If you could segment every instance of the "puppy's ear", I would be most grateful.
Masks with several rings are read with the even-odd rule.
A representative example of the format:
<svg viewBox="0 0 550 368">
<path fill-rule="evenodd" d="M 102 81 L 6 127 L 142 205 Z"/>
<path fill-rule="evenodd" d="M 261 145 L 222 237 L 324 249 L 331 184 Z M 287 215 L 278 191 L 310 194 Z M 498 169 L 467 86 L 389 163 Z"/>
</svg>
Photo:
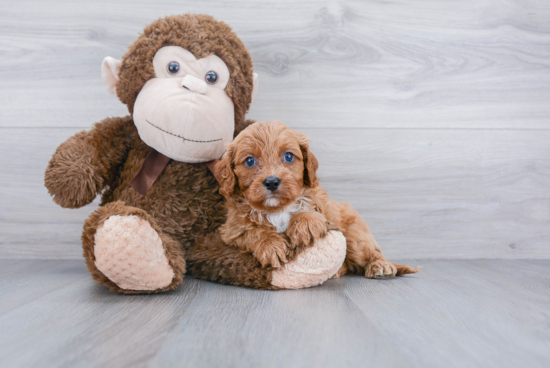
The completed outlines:
<svg viewBox="0 0 550 368">
<path fill-rule="evenodd" d="M 317 186 L 319 181 L 316 175 L 316 172 L 318 168 L 318 161 L 309 148 L 309 138 L 302 134 L 300 134 L 299 141 L 301 152 L 302 150 L 304 169 L 304 186 L 308 187 L 313 188 Z"/>
<path fill-rule="evenodd" d="M 236 177 L 233 170 L 234 162 L 234 151 L 233 147 L 229 144 L 227 150 L 222 157 L 220 161 L 216 164 L 215 169 L 215 176 L 219 183 L 220 187 L 220 193 L 227 198 L 230 198 L 234 192 L 237 182 Z"/>
</svg>

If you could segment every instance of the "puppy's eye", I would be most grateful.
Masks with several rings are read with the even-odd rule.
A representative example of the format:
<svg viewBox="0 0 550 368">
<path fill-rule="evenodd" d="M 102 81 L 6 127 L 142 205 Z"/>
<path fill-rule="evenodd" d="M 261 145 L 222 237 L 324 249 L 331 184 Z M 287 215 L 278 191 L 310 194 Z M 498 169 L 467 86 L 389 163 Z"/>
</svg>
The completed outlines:
<svg viewBox="0 0 550 368">
<path fill-rule="evenodd" d="M 205 75 L 205 79 L 207 83 L 211 85 L 216 84 L 218 80 L 218 76 L 216 72 L 214 71 L 208 71 Z"/>
<path fill-rule="evenodd" d="M 179 73 L 180 67 L 179 63 L 175 61 L 171 61 L 167 66 L 167 69 L 170 74 L 175 75 Z"/>
<path fill-rule="evenodd" d="M 290 163 L 292 163 L 294 160 L 294 155 L 290 152 L 285 152 L 283 157 L 285 162 Z"/>
<path fill-rule="evenodd" d="M 251 167 L 255 165 L 256 161 L 254 157 L 251 156 L 247 158 L 246 157 L 245 164 L 247 167 Z"/>
</svg>

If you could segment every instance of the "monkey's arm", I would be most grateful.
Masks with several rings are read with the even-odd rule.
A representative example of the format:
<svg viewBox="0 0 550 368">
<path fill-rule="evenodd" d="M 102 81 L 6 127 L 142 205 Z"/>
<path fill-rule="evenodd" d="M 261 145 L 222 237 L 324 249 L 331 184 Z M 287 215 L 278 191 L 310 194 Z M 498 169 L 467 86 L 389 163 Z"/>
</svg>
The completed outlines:
<svg viewBox="0 0 550 368">
<path fill-rule="evenodd" d="M 272 283 L 273 267 L 262 267 L 260 263 L 252 253 L 237 249 L 236 247 L 226 245 L 222 240 L 219 231 L 208 235 L 202 240 L 191 247 L 186 253 L 187 273 L 196 278 L 203 279 L 225 284 L 230 284 L 261 289 L 279 289 Z"/>
<path fill-rule="evenodd" d="M 344 261 L 346 253 L 346 240 L 341 232 L 331 231 L 322 239 L 317 241 L 315 246 L 309 247 L 294 260 L 280 268 L 263 267 L 254 255 L 250 253 L 225 244 L 221 238 L 219 231 L 208 235 L 204 239 L 190 247 L 186 253 L 187 273 L 196 278 L 226 284 L 230 284 L 260 289 L 293 289 L 304 288 L 319 285 L 336 274 Z"/>
<path fill-rule="evenodd" d="M 60 145 L 57 149 L 49 163 L 45 173 L 45 185 L 56 203 L 65 208 L 78 208 L 90 203 L 105 187 L 111 183 L 116 173 L 116 168 L 125 158 L 134 138 L 132 132 L 135 128 L 131 116 L 120 118 L 108 118 L 94 125 L 90 131 L 83 131 L 76 134 Z"/>
</svg>

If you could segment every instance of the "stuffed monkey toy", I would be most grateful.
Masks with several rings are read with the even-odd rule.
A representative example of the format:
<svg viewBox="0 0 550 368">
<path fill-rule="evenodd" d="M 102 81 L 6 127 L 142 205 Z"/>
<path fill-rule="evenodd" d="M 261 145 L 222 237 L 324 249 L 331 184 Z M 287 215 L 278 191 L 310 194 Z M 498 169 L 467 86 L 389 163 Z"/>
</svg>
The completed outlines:
<svg viewBox="0 0 550 368">
<path fill-rule="evenodd" d="M 225 152 L 225 144 L 253 121 L 244 120 L 258 85 L 251 58 L 245 46 L 228 25 L 209 16 L 186 14 L 160 19 L 147 26 L 120 61 L 107 56 L 102 63 L 102 78 L 109 91 L 127 105 L 130 115 L 103 119 L 90 130 L 77 133 L 59 146 L 48 165 L 45 175 L 45 185 L 56 203 L 65 208 L 78 208 L 91 203 L 98 194 L 102 195 L 101 205 L 85 222 L 82 236 L 83 254 L 88 268 L 95 281 L 121 293 L 145 293 L 167 291 L 181 284 L 186 271 L 195 277 L 223 283 L 266 289 L 297 288 L 317 285 L 334 275 L 343 262 L 345 254 L 345 240 L 339 232 L 332 232 L 292 262 L 279 269 L 262 268 L 254 256 L 223 244 L 217 230 L 225 221 L 226 212 L 216 179 L 205 163 L 219 158 Z"/>
</svg>

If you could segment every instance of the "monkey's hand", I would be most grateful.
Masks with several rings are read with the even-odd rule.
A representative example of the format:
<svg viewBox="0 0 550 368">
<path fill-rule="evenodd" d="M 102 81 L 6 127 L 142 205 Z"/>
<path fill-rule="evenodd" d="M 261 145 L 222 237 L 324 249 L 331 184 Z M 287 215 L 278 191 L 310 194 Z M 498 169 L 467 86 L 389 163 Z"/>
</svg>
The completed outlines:
<svg viewBox="0 0 550 368">
<path fill-rule="evenodd" d="M 67 140 L 59 146 L 49 163 L 45 173 L 45 185 L 56 203 L 65 208 L 79 208 L 92 202 L 96 196 L 103 188 L 103 179 L 99 173 L 100 169 L 95 164 L 97 160 L 96 148 L 86 142 L 86 136 L 90 133 L 84 132 L 80 132 Z"/>
<path fill-rule="evenodd" d="M 327 222 L 326 218 L 320 212 L 300 212 L 293 216 L 290 221 L 286 233 L 290 239 L 291 245 L 293 248 L 300 247 L 308 247 L 314 244 L 318 240 L 325 237 L 328 231 Z"/>
</svg>

